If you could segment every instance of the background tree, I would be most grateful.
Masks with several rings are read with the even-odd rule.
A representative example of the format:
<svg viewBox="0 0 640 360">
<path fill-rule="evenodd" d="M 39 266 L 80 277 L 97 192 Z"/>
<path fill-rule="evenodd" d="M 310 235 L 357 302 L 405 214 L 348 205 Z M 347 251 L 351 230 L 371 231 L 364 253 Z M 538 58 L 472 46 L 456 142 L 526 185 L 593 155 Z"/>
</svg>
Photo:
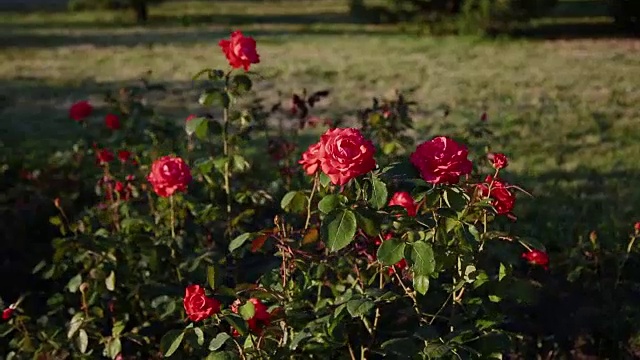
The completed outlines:
<svg viewBox="0 0 640 360">
<path fill-rule="evenodd" d="M 163 0 L 70 0 L 68 5 L 69 9 L 73 11 L 97 9 L 130 9 L 134 11 L 136 19 L 139 23 L 145 23 L 148 19 L 148 8 L 149 4 L 158 3 Z"/>
</svg>

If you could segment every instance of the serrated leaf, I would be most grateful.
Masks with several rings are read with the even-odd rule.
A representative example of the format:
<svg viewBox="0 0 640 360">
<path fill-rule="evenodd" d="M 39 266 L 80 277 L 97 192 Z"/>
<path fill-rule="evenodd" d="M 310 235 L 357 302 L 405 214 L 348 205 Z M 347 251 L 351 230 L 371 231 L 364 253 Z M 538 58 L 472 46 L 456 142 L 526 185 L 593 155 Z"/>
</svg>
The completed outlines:
<svg viewBox="0 0 640 360">
<path fill-rule="evenodd" d="M 77 275 L 70 279 L 67 285 L 67 289 L 72 293 L 73 293 L 77 292 L 79 288 L 82 283 L 82 278 L 81 274 L 77 274 Z"/>
<path fill-rule="evenodd" d="M 105 284 L 106 288 L 110 291 L 114 291 L 115 289 L 116 279 L 114 271 L 111 271 L 109 275 L 105 280 Z"/>
<path fill-rule="evenodd" d="M 160 346 L 161 350 L 165 357 L 171 356 L 180 346 L 185 335 L 183 330 L 171 330 L 164 335 L 161 340 Z"/>
<path fill-rule="evenodd" d="M 371 192 L 371 197 L 368 199 L 370 204 L 376 209 L 380 209 L 384 207 L 387 203 L 388 193 L 387 189 L 386 184 L 376 177 L 371 178 L 372 185 Z"/>
<path fill-rule="evenodd" d="M 239 248 L 248 240 L 252 237 L 252 233 L 245 233 L 238 236 L 231 241 L 229 245 L 229 251 L 232 252 Z"/>
<path fill-rule="evenodd" d="M 366 299 L 355 299 L 347 302 L 347 309 L 351 316 L 354 317 L 364 316 L 368 314 L 372 310 L 375 305 L 373 301 Z"/>
<path fill-rule="evenodd" d="M 427 276 L 433 273 L 435 269 L 435 262 L 433 250 L 431 246 L 425 242 L 419 241 L 412 244 L 411 255 L 411 259 L 413 263 L 413 270 L 416 275 L 423 275 Z"/>
<path fill-rule="evenodd" d="M 246 303 L 239 308 L 239 312 L 243 319 L 248 320 L 254 317 L 255 315 L 255 306 L 252 302 L 248 301 Z"/>
<path fill-rule="evenodd" d="M 209 351 L 215 351 L 217 350 L 225 344 L 225 342 L 232 338 L 231 337 L 231 336 L 225 332 L 220 332 L 222 333 L 218 333 L 214 339 L 212 339 L 208 347 Z"/>
<path fill-rule="evenodd" d="M 331 251 L 336 251 L 345 247 L 351 243 L 355 235 L 357 228 L 357 224 L 355 215 L 351 210 L 343 209 L 341 210 L 335 211 L 326 216 L 322 224 L 322 237 L 326 242 Z"/>
<path fill-rule="evenodd" d="M 413 279 L 413 285 L 415 290 L 419 293 L 423 295 L 427 293 L 429 286 L 429 277 L 424 275 L 415 275 Z"/>
<path fill-rule="evenodd" d="M 404 258 L 404 252 L 406 245 L 406 243 L 398 239 L 392 238 L 391 239 L 383 241 L 379 248 L 378 247 L 377 256 L 378 260 L 383 264 L 389 266 L 393 265 L 400 261 Z"/>
<path fill-rule="evenodd" d="M 76 344 L 80 352 L 84 354 L 87 350 L 88 346 L 88 336 L 85 330 L 81 328 L 78 332 L 78 335 L 76 339 Z"/>
<path fill-rule="evenodd" d="M 341 205 L 340 196 L 335 194 L 331 194 L 322 198 L 318 203 L 318 209 L 322 212 L 326 214 L 328 214 L 339 206 Z"/>
</svg>

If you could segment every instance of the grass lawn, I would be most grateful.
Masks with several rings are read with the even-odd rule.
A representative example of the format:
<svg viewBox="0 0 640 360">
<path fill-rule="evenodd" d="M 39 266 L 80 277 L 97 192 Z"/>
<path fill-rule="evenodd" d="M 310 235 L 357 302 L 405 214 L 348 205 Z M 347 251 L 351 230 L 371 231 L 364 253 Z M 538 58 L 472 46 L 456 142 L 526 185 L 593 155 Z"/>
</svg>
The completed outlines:
<svg viewBox="0 0 640 360">
<path fill-rule="evenodd" d="M 520 198 L 523 205 L 517 213 L 523 221 L 514 224 L 546 243 L 565 247 L 594 229 L 621 237 L 630 230 L 632 220 L 640 220 L 640 132 L 640 41 L 631 39 L 517 40 L 489 40 L 467 37 L 428 38 L 399 32 L 395 27 L 357 23 L 349 15 L 346 0 L 284 0 L 274 3 L 247 1 L 214 1 L 167 2 L 151 9 L 151 24 L 145 28 L 134 25 L 130 14 L 114 12 L 0 14 L 0 140 L 17 152 L 34 151 L 41 153 L 65 144 L 75 133 L 66 112 L 71 102 L 89 96 L 99 105 L 102 92 L 137 81 L 140 75 L 151 69 L 151 78 L 166 85 L 170 91 L 152 96 L 160 114 L 180 120 L 197 107 L 196 94 L 189 79 L 198 69 L 225 65 L 216 42 L 237 27 L 257 39 L 262 62 L 256 69 L 267 77 L 258 87 L 275 98 L 277 90 L 285 94 L 306 87 L 310 89 L 332 88 L 331 99 L 321 105 L 325 116 L 349 116 L 355 109 L 369 105 L 371 96 L 388 94 L 395 89 L 412 90 L 411 98 L 419 103 L 416 116 L 419 138 L 454 132 L 486 110 L 498 138 L 493 149 L 504 152 L 511 157 L 510 180 L 522 184 L 536 196 L 532 199 Z M 443 119 L 443 108 L 452 108 L 449 118 Z M 421 131 L 428 125 L 432 132 Z"/>
</svg>

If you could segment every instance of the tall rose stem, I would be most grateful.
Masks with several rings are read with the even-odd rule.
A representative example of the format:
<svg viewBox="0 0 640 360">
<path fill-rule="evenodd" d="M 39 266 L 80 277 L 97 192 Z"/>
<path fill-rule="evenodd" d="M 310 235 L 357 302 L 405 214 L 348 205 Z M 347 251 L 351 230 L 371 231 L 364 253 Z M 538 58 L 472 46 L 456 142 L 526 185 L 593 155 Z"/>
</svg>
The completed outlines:
<svg viewBox="0 0 640 360">
<path fill-rule="evenodd" d="M 170 214 L 171 234 L 172 238 L 175 238 L 175 224 L 174 205 L 174 200 L 173 196 L 170 196 Z"/>
<path fill-rule="evenodd" d="M 312 189 L 307 206 L 307 215 L 304 230 L 307 230 L 310 222 L 311 214 L 311 208 L 316 189 L 317 189 L 319 180 L 318 176 L 319 176 L 317 171 L 315 176 Z"/>
<path fill-rule="evenodd" d="M 228 110 L 226 107 L 223 112 L 223 119 L 224 123 L 223 128 L 223 153 L 226 158 L 224 166 L 224 188 L 226 195 L 227 204 L 226 209 L 229 219 L 231 215 L 231 204 L 230 181 L 230 163 L 229 148 L 228 129 L 229 123 L 228 114 Z"/>
</svg>

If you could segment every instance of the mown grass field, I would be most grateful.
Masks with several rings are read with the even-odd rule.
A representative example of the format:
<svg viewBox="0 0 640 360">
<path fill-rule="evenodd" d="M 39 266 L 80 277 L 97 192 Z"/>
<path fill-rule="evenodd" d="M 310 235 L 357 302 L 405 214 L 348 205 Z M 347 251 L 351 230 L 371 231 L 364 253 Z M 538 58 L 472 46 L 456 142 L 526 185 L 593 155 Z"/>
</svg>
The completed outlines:
<svg viewBox="0 0 640 360">
<path fill-rule="evenodd" d="M 151 23 L 146 27 L 137 26 L 129 13 L 107 12 L 0 13 L 0 139 L 11 152 L 43 154 L 69 143 L 78 132 L 66 115 L 69 104 L 88 96 L 99 106 L 103 91 L 134 83 L 145 71 L 152 71 L 151 80 L 165 84 L 170 91 L 151 95 L 160 115 L 181 120 L 198 106 L 190 77 L 201 68 L 225 65 L 216 42 L 238 28 L 257 39 L 262 63 L 254 68 L 267 77 L 257 87 L 267 97 L 275 98 L 278 90 L 285 94 L 302 89 L 332 88 L 332 97 L 321 105 L 321 114 L 331 117 L 353 115 L 356 109 L 369 105 L 371 97 L 392 93 L 394 89 L 411 90 L 410 98 L 419 104 L 416 109 L 417 137 L 422 138 L 455 132 L 486 110 L 497 138 L 494 148 L 511 156 L 510 180 L 523 185 L 536 196 L 531 200 L 522 195 L 517 226 L 551 246 L 568 246 L 595 229 L 611 235 L 611 241 L 623 240 L 635 220 L 640 220 L 640 160 L 640 40 L 622 38 L 543 40 L 483 39 L 471 37 L 429 38 L 399 31 L 393 26 L 363 24 L 350 17 L 346 0 L 283 0 L 274 4 L 250 1 L 214 1 L 167 2 L 151 9 Z M 451 108 L 450 117 L 443 118 L 444 108 Z M 424 125 L 430 125 L 432 130 L 426 134 Z"/>
</svg>

